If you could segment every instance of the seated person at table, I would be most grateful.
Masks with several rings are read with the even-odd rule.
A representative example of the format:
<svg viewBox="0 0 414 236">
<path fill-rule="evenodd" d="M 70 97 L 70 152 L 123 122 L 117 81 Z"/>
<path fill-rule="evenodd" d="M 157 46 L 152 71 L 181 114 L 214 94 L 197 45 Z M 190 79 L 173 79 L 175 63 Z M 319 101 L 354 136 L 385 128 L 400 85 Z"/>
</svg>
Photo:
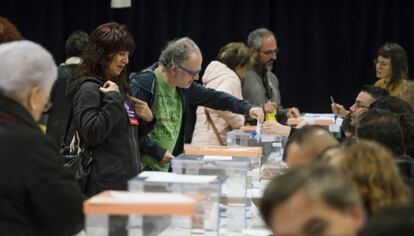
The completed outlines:
<svg viewBox="0 0 414 236">
<path fill-rule="evenodd" d="M 267 226 L 277 235 L 340 235 L 355 236 L 362 227 L 365 220 L 363 207 L 360 198 L 356 189 L 349 179 L 339 171 L 331 167 L 324 165 L 315 165 L 313 166 L 303 166 L 297 167 L 273 179 L 267 187 L 263 196 L 260 208 L 261 213 Z"/>
<path fill-rule="evenodd" d="M 357 121 L 356 128 L 357 139 L 365 139 L 375 141 L 383 145 L 391 151 L 396 158 L 395 161 L 400 169 L 400 171 L 407 185 L 414 188 L 414 159 L 406 154 L 402 128 L 399 123 L 399 121 L 396 116 L 387 110 L 371 109 L 361 116 Z"/>
<path fill-rule="evenodd" d="M 355 100 L 354 104 L 350 107 L 350 111 L 345 109 L 344 106 L 337 103 L 332 103 L 331 105 L 332 113 L 339 116 L 344 117 L 350 113 L 351 119 L 351 125 L 355 127 L 355 122 L 358 117 L 365 112 L 366 112 L 372 103 L 381 97 L 388 95 L 386 90 L 369 85 L 364 85 L 361 89 Z"/>
<path fill-rule="evenodd" d="M 283 160 L 285 161 L 289 168 L 300 165 L 307 165 L 313 163 L 320 154 L 326 149 L 339 143 L 337 139 L 326 129 L 320 126 L 306 126 L 296 131 L 292 136 L 291 136 L 286 144 L 285 149 L 283 155 Z"/>
</svg>

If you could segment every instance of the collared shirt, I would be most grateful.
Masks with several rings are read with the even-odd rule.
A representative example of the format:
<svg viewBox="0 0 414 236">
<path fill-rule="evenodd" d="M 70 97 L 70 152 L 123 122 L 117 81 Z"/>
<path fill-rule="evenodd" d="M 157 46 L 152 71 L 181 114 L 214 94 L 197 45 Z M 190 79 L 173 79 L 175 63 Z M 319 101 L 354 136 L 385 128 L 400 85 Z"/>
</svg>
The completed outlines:
<svg viewBox="0 0 414 236">
<path fill-rule="evenodd" d="M 66 61 L 60 65 L 77 65 L 81 63 L 82 61 L 83 60 L 79 57 L 71 57 L 67 59 L 66 60 Z"/>
</svg>

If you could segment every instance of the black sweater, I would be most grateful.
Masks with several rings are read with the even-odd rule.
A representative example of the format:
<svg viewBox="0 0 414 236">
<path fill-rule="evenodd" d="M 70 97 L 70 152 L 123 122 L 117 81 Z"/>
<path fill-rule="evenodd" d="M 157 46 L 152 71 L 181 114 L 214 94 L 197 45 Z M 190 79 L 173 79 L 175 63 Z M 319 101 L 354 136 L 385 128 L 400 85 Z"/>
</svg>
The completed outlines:
<svg viewBox="0 0 414 236">
<path fill-rule="evenodd" d="M 87 196 L 91 196 L 104 190 L 126 190 L 127 186 L 127 181 L 141 172 L 140 154 L 139 147 L 139 137 L 145 135 L 149 131 L 152 126 L 146 126 L 144 121 L 140 121 L 140 127 L 136 126 L 130 125 L 128 116 L 124 106 L 126 99 L 126 95 L 118 92 L 113 91 L 103 94 L 99 89 L 103 82 L 95 78 L 95 82 L 90 81 L 93 77 L 85 77 L 74 81 L 68 85 L 68 97 L 73 96 L 73 118 L 75 126 L 81 136 L 81 140 L 88 148 L 92 150 L 93 158 L 91 172 L 86 191 Z M 83 79 L 88 79 L 88 81 L 83 83 Z"/>
<path fill-rule="evenodd" d="M 1 235 L 73 235 L 82 229 L 83 223 L 82 203 L 83 199 L 80 189 L 71 172 L 63 166 L 63 159 L 60 155 L 56 146 L 50 138 L 42 133 L 33 118 L 25 108 L 13 100 L 0 96 L 0 225 Z"/>
</svg>

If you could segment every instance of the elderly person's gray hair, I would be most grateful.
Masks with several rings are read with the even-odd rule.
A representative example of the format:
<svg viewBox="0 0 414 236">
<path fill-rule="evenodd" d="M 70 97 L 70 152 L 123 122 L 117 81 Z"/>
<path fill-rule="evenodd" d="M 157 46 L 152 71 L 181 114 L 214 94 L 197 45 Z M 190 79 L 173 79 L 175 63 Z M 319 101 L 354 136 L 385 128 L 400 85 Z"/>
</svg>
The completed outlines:
<svg viewBox="0 0 414 236">
<path fill-rule="evenodd" d="M 20 102 L 27 98 L 32 88 L 37 85 L 44 92 L 48 92 L 56 79 L 57 75 L 57 68 L 54 59 L 50 53 L 40 45 L 30 41 L 24 40 L 25 41 L 20 41 L 5 43 L 0 45 L 0 92 L 6 96 Z"/>
<path fill-rule="evenodd" d="M 271 36 L 275 37 L 273 32 L 265 28 L 260 28 L 251 32 L 248 36 L 247 42 L 247 46 L 250 48 L 254 48 L 258 50 L 260 50 L 262 47 L 263 38 L 267 36 Z"/>
<path fill-rule="evenodd" d="M 188 61 L 190 54 L 194 52 L 201 55 L 201 51 L 194 41 L 188 37 L 184 37 L 176 40 L 170 41 L 165 48 L 161 53 L 159 58 L 159 62 L 163 67 L 168 68 L 172 67 L 174 65 L 183 65 Z"/>
</svg>

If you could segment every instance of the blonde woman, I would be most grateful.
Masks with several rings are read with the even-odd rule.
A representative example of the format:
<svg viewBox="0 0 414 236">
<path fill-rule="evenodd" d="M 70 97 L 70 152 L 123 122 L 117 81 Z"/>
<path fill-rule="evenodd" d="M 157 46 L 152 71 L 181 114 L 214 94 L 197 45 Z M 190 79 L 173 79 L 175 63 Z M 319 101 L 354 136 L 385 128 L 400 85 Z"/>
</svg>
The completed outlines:
<svg viewBox="0 0 414 236">
<path fill-rule="evenodd" d="M 385 207 L 396 205 L 408 204 L 410 197 L 409 190 L 404 183 L 401 176 L 392 154 L 384 147 L 374 142 L 369 141 L 359 140 L 356 144 L 343 148 L 343 154 L 341 160 L 337 163 L 338 168 L 344 172 L 356 185 L 363 201 L 368 215 L 375 214 Z"/>
<path fill-rule="evenodd" d="M 242 100 L 241 83 L 241 78 L 243 78 L 247 69 L 250 65 L 250 60 L 249 51 L 245 44 L 240 42 L 232 42 L 221 48 L 216 60 L 211 62 L 206 69 L 202 80 L 205 87 L 228 93 Z M 233 129 L 237 129 L 243 125 L 245 120 L 243 115 L 240 115 L 225 111 L 219 111 L 199 106 L 197 110 L 197 118 L 193 135 L 192 144 L 215 145 L 223 145 L 225 142 L 225 137 L 227 132 Z"/>
</svg>

